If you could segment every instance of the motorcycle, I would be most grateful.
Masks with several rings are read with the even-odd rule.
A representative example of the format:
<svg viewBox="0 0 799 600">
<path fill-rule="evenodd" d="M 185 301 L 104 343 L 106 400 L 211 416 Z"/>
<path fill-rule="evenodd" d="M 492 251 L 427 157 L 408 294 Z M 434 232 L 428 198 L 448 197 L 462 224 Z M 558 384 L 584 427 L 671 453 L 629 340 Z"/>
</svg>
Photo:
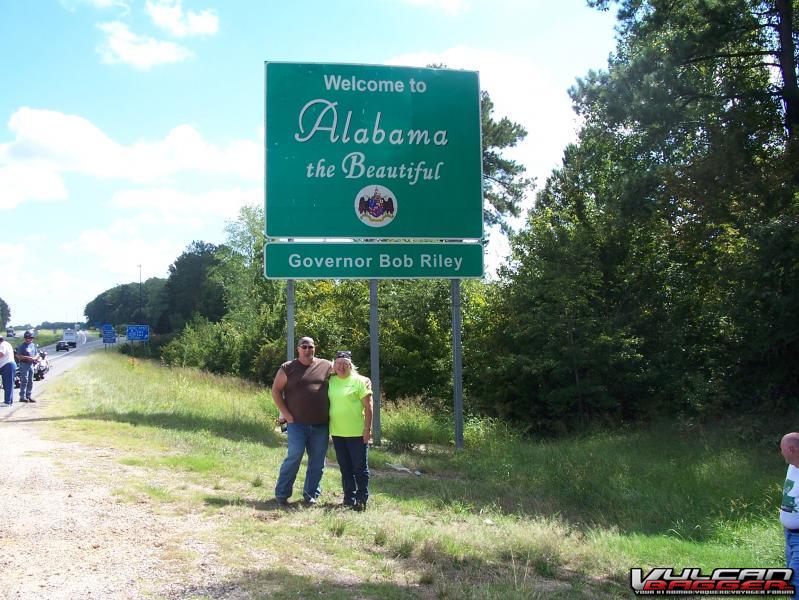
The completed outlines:
<svg viewBox="0 0 799 600">
<path fill-rule="evenodd" d="M 47 352 L 43 350 L 38 350 L 39 357 L 33 368 L 33 376 L 35 381 L 43 380 L 50 369 L 49 361 L 47 359 Z"/>
</svg>

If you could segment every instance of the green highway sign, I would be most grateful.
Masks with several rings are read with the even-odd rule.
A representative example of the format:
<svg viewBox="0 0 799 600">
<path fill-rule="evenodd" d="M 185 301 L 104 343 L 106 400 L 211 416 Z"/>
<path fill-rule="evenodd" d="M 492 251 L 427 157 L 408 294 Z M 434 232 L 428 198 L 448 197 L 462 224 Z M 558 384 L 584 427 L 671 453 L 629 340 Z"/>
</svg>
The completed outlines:
<svg viewBox="0 0 799 600">
<path fill-rule="evenodd" d="M 339 64 L 265 63 L 266 236 L 276 238 L 375 238 L 481 239 L 483 230 L 479 81 L 477 72 L 441 69 Z"/>
<path fill-rule="evenodd" d="M 337 279 L 356 278 L 361 279 L 478 278 L 483 276 L 483 246 L 478 243 L 327 243 L 272 242 L 265 244 L 265 274 L 267 278 L 280 279 Z"/>
</svg>

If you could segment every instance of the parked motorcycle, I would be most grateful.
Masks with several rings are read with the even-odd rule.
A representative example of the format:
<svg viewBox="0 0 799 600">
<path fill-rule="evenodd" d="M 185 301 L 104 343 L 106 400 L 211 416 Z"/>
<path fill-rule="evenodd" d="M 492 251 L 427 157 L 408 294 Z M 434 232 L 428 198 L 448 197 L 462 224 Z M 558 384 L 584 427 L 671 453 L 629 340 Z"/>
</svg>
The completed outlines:
<svg viewBox="0 0 799 600">
<path fill-rule="evenodd" d="M 39 358 L 34 365 L 33 372 L 34 380 L 36 381 L 44 379 L 46 374 L 49 372 L 50 368 L 49 362 L 46 357 L 47 357 L 47 352 L 43 350 L 39 350 Z"/>
</svg>

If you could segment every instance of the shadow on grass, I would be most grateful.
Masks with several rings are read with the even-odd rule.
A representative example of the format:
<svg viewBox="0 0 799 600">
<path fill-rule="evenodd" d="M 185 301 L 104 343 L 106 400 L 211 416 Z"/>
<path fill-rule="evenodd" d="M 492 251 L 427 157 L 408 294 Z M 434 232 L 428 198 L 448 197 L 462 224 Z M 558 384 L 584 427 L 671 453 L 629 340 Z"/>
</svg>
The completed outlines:
<svg viewBox="0 0 799 600">
<path fill-rule="evenodd" d="M 280 512 L 302 510 L 322 510 L 326 512 L 337 511 L 347 511 L 351 509 L 342 505 L 340 502 L 328 502 L 320 501 L 313 505 L 306 504 L 303 500 L 289 500 L 288 504 L 280 506 L 274 498 L 267 500 L 254 500 L 237 497 L 238 498 L 228 498 L 220 496 L 206 496 L 202 499 L 205 505 L 217 508 L 223 508 L 229 506 L 245 506 L 258 511 L 276 511 Z"/>
<path fill-rule="evenodd" d="M 61 416 L 57 417 L 42 417 L 22 418 L 18 418 L 6 419 L 2 421 L 10 424 L 17 423 L 50 422 L 75 420 L 73 419 L 77 418 L 73 416 Z"/>
<path fill-rule="evenodd" d="M 122 423 L 137 426 L 143 426 L 190 432 L 197 432 L 206 431 L 216 436 L 239 442 L 255 442 L 271 447 L 279 447 L 282 443 L 282 437 L 267 426 L 262 426 L 256 423 L 203 417 L 178 413 L 145 413 L 134 411 L 121 413 L 108 411 L 99 411 L 77 415 L 73 419 L 97 420 Z"/>
<path fill-rule="evenodd" d="M 412 586 L 404 586 L 392 583 L 352 583 L 340 581 L 319 575 L 297 576 L 283 570 L 249 570 L 227 580 L 201 585 L 191 585 L 174 589 L 168 597 L 181 598 L 225 598 L 232 597 L 288 599 L 319 597 L 335 600 L 348 600 L 354 598 L 407 599 L 431 597 L 429 593 L 421 593 Z"/>
<path fill-rule="evenodd" d="M 369 582 L 351 581 L 351 575 L 336 579 L 326 575 L 327 569 L 320 565 L 317 574 L 310 565 L 308 575 L 299 576 L 282 569 L 249 570 L 227 580 L 201 585 L 191 585 L 174 588 L 169 597 L 227 598 L 232 597 L 287 599 L 321 597 L 332 600 L 370 599 L 395 600 L 440 598 L 444 600 L 453 599 L 486 597 L 516 599 L 543 598 L 564 599 L 597 597 L 590 589 L 576 590 L 570 581 L 535 577 L 527 581 L 514 582 L 496 577 L 496 568 L 482 561 L 472 561 L 455 570 L 433 563 L 404 558 L 407 565 L 420 570 L 419 583 Z M 602 583 L 596 586 L 607 599 L 621 597 L 619 585 Z"/>
</svg>

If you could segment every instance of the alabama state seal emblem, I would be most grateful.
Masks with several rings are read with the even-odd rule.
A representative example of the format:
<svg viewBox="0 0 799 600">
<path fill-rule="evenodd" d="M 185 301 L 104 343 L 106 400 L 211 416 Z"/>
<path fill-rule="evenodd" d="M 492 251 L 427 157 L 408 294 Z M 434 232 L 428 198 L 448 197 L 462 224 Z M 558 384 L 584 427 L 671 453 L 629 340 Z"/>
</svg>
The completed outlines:
<svg viewBox="0 0 799 600">
<path fill-rule="evenodd" d="M 364 223 L 372 227 L 382 227 L 393 221 L 397 213 L 398 207 L 396 197 L 390 189 L 380 185 L 370 185 L 361 189 L 355 198 L 354 206 L 357 217 Z"/>
</svg>

